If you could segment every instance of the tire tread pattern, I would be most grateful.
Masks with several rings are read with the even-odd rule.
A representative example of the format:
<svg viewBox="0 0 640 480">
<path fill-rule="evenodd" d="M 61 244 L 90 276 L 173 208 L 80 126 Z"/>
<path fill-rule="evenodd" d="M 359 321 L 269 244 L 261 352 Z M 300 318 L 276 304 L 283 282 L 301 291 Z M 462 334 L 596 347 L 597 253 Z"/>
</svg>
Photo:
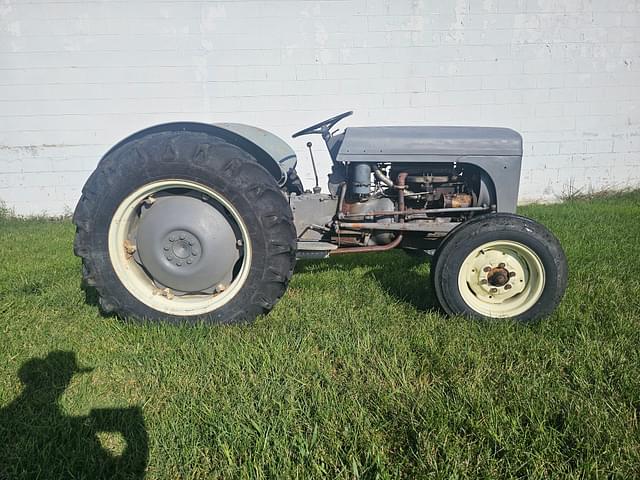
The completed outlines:
<svg viewBox="0 0 640 480">
<path fill-rule="evenodd" d="M 285 292 L 294 269 L 296 256 L 295 228 L 291 211 L 286 199 L 269 172 L 247 153 L 217 137 L 197 132 L 163 132 L 148 135 L 121 146 L 104 157 L 86 183 L 73 216 L 76 232 L 73 252 L 82 259 L 83 284 L 97 290 L 101 309 L 106 313 L 114 313 L 125 318 L 168 320 L 172 322 L 186 322 L 203 321 L 217 323 L 236 323 L 253 320 L 256 316 L 270 311 Z M 121 182 L 127 182 L 127 177 L 136 176 L 139 186 L 158 178 L 157 171 L 166 171 L 172 169 L 183 178 L 219 178 L 221 183 L 243 205 L 236 205 L 246 223 L 253 222 L 250 232 L 252 244 L 256 246 L 249 276 L 238 297 L 246 290 L 251 290 L 241 301 L 235 298 L 218 310 L 197 316 L 184 317 L 165 314 L 153 310 L 130 295 L 123 294 L 124 287 L 117 279 L 109 261 L 106 218 L 101 212 L 111 209 L 110 216 L 126 193 L 115 199 L 112 193 Z M 212 188 L 219 190 L 218 185 L 210 184 Z"/>
</svg>

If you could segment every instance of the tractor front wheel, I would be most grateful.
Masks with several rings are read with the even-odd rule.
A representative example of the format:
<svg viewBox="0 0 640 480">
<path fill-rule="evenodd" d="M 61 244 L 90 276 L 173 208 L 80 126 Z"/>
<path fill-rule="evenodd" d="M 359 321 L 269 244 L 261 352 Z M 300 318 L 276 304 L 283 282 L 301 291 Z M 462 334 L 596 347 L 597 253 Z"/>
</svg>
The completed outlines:
<svg viewBox="0 0 640 480">
<path fill-rule="evenodd" d="M 445 239 L 437 251 L 432 263 L 432 281 L 439 303 L 448 314 L 484 318 L 512 319 L 522 321 L 531 321 L 550 314 L 558 305 L 566 289 L 568 269 L 565 255 L 557 239 L 543 226 L 527 218 L 509 214 L 491 214 L 469 220 L 453 230 Z"/>
</svg>

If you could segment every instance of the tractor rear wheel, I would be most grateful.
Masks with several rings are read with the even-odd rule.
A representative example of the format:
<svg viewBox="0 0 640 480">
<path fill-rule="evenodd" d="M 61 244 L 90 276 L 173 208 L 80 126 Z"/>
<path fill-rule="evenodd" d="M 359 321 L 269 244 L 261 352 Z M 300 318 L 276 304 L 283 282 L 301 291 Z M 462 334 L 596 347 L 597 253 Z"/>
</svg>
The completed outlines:
<svg viewBox="0 0 640 480">
<path fill-rule="evenodd" d="M 76 254 L 82 258 L 84 283 L 98 291 L 102 310 L 125 317 L 176 322 L 236 323 L 253 320 L 257 315 L 268 312 L 283 294 L 293 271 L 295 260 L 295 232 L 291 211 L 274 178 L 247 153 L 221 139 L 204 133 L 183 131 L 154 133 L 121 145 L 107 154 L 87 182 L 74 215 L 77 230 L 74 248 Z"/>
<path fill-rule="evenodd" d="M 566 258 L 558 240 L 543 226 L 527 218 L 510 214 L 489 214 L 469 220 L 452 231 L 445 239 L 433 257 L 431 272 L 433 286 L 442 308 L 450 315 L 462 315 L 478 318 L 495 318 L 525 321 L 535 320 L 550 314 L 560 303 L 567 285 L 568 268 Z"/>
</svg>

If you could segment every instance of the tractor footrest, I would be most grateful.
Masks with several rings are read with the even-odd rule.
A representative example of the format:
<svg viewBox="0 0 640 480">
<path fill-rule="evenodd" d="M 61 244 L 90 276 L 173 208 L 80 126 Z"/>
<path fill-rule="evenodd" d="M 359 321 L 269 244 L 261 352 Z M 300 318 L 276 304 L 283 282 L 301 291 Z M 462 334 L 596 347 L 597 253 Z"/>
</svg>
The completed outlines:
<svg viewBox="0 0 640 480">
<path fill-rule="evenodd" d="M 321 259 L 329 256 L 329 252 L 338 248 L 338 246 L 332 243 L 316 241 L 297 241 L 297 259 Z"/>
</svg>

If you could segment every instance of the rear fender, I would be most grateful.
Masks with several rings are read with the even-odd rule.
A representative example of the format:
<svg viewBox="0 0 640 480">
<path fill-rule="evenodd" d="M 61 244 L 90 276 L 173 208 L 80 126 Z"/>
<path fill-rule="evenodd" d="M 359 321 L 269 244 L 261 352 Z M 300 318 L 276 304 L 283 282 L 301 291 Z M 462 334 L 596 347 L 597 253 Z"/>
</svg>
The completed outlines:
<svg viewBox="0 0 640 480">
<path fill-rule="evenodd" d="M 169 131 L 181 132 L 182 131 L 207 133 L 219 137 L 249 153 L 272 175 L 280 187 L 287 185 L 291 179 L 295 179 L 295 175 L 291 176 L 297 163 L 297 158 L 290 146 L 279 137 L 265 130 L 248 125 L 229 123 L 208 124 L 195 122 L 173 122 L 150 127 L 137 132 L 127 137 L 111 148 L 107 154 L 125 144 L 150 134 Z"/>
</svg>

